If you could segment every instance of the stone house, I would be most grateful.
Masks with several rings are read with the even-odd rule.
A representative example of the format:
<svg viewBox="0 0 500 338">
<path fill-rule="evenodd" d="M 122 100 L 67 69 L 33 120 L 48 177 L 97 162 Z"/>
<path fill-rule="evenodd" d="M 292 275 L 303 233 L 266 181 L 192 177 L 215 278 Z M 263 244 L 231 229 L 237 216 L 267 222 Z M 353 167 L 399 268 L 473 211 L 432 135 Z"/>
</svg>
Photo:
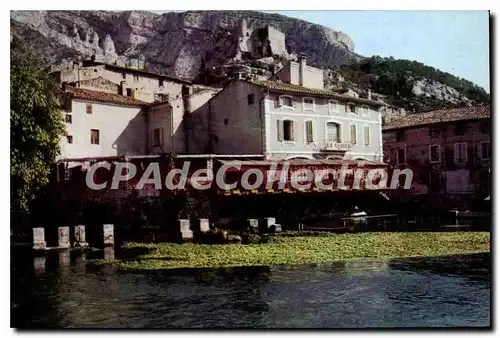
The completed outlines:
<svg viewBox="0 0 500 338">
<path fill-rule="evenodd" d="M 469 194 L 487 195 L 490 188 L 489 174 L 491 159 L 491 125 L 490 106 L 486 105 L 438 110 L 425 113 L 411 114 L 405 117 L 391 121 L 383 129 L 384 160 L 395 168 L 411 168 L 414 173 L 414 189 L 412 193 L 424 194 L 431 193 L 438 193 L 450 195 Z"/>
<path fill-rule="evenodd" d="M 190 115 L 189 129 L 190 149 L 197 153 L 230 154 L 260 156 L 270 160 L 278 160 L 296 158 L 330 158 L 363 159 L 371 161 L 381 161 L 383 157 L 380 107 L 384 104 L 376 101 L 332 92 L 324 89 L 323 71 L 306 65 L 306 60 L 302 57 L 298 63 L 292 62 L 275 75 L 274 81 L 262 81 L 247 79 L 236 79 L 206 103 Z"/>
<path fill-rule="evenodd" d="M 64 117 L 66 124 L 67 134 L 61 141 L 61 154 L 59 159 L 67 159 L 121 156 L 144 155 L 173 152 L 182 154 L 189 152 L 185 127 L 183 123 L 185 116 L 192 109 L 196 109 L 210 99 L 217 90 L 210 88 L 191 88 L 184 86 L 180 97 L 175 97 L 163 102 L 151 103 L 129 96 L 118 94 L 116 84 L 102 77 L 80 81 L 80 87 L 64 86 L 62 93 L 62 102 Z"/>
<path fill-rule="evenodd" d="M 61 153 L 60 158 L 81 158 L 102 157 L 124 155 L 137 155 L 146 153 L 146 144 L 142 141 L 146 131 L 145 115 L 143 110 L 147 103 L 133 98 L 112 93 L 79 88 L 70 87 L 62 94 L 63 110 L 67 134 L 61 141 Z"/>
</svg>

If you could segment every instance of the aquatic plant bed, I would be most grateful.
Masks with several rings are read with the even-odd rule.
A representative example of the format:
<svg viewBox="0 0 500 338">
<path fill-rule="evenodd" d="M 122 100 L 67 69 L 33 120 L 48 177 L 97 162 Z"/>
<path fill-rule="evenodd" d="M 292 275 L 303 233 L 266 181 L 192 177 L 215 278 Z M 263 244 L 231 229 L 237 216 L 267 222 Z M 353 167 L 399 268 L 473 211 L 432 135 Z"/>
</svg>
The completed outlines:
<svg viewBox="0 0 500 338">
<path fill-rule="evenodd" d="M 143 253 L 135 257 L 119 260 L 96 262 L 100 264 L 111 264 L 120 269 L 160 269 L 198 267 L 217 268 L 215 267 L 296 264 L 301 264 L 367 258 L 398 258 L 432 256 L 443 256 L 461 254 L 490 252 L 490 232 L 388 232 L 349 234 L 344 234 L 296 232 L 285 232 L 277 235 L 265 236 L 262 244 L 180 244 L 166 243 L 150 244 L 129 242 L 125 244 L 124 249 L 129 250 L 141 251 Z"/>
</svg>

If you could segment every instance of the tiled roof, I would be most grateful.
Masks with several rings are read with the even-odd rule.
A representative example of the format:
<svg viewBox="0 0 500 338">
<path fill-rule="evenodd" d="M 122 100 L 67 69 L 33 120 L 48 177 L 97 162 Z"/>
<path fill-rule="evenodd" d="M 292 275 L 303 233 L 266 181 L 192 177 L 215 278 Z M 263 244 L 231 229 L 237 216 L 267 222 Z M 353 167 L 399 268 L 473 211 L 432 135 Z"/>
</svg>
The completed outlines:
<svg viewBox="0 0 500 338">
<path fill-rule="evenodd" d="M 478 105 L 478 106 L 454 108 L 450 109 L 442 109 L 424 113 L 415 113 L 389 122 L 382 130 L 388 130 L 406 128 L 423 125 L 426 125 L 445 122 L 451 122 L 464 120 L 487 119 L 491 117 L 490 113 L 491 109 L 490 105 Z"/>
<path fill-rule="evenodd" d="M 188 85 L 192 84 L 192 82 L 187 80 L 177 78 L 169 76 L 162 74 L 156 73 L 149 71 L 141 69 L 134 68 L 111 64 L 106 63 L 97 61 L 85 61 L 85 64 L 90 65 L 103 65 L 106 67 L 114 69 L 126 71 L 132 73 L 140 74 L 158 77 L 175 82 Z"/>
<path fill-rule="evenodd" d="M 324 96 L 338 99 L 346 101 L 356 102 L 380 106 L 383 103 L 376 101 L 359 98 L 355 98 L 351 96 L 335 93 L 331 91 L 306 87 L 292 84 L 274 81 L 256 80 L 246 80 L 247 82 L 257 86 L 267 88 L 273 90 L 287 92 L 294 92 L 303 94 L 307 94 L 320 96 Z"/>
<path fill-rule="evenodd" d="M 131 97 L 115 94 L 98 91 L 91 90 L 79 88 L 74 88 L 70 87 L 63 93 L 72 97 L 72 98 L 84 100 L 111 103 L 122 105 L 141 106 L 149 104 L 140 100 L 135 99 Z"/>
<path fill-rule="evenodd" d="M 119 86 L 118 84 L 111 81 L 102 77 L 103 76 L 99 76 L 99 77 L 87 80 L 82 80 L 80 81 L 80 85 L 89 86 L 110 86 L 118 88 Z"/>
</svg>

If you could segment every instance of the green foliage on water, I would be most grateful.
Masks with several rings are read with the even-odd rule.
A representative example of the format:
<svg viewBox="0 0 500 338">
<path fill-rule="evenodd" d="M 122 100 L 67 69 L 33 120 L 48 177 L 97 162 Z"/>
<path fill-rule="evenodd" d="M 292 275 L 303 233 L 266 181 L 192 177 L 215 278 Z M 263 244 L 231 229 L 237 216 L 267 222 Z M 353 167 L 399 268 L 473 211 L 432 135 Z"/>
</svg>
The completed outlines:
<svg viewBox="0 0 500 338">
<path fill-rule="evenodd" d="M 281 234 L 263 236 L 264 241 L 260 244 L 228 244 L 222 245 L 161 243 L 157 244 L 139 243 L 125 243 L 124 250 L 144 250 L 146 253 L 133 258 L 111 261 L 101 261 L 100 264 L 111 264 L 120 269 L 163 269 L 196 267 L 215 268 L 219 267 L 242 266 L 292 265 L 366 258 L 387 258 L 423 257 L 490 252 L 490 234 L 485 232 L 445 232 L 371 233 L 349 234 L 285 232 Z"/>
</svg>

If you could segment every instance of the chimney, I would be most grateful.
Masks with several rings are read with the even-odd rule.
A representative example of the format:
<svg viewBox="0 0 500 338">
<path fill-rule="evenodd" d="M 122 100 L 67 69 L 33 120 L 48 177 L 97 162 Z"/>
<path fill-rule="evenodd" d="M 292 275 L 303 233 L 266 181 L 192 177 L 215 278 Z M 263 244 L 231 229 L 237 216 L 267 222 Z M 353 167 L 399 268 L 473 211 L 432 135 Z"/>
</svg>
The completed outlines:
<svg viewBox="0 0 500 338">
<path fill-rule="evenodd" d="M 299 84 L 300 86 L 304 86 L 304 79 L 306 68 L 307 59 L 305 54 L 301 53 L 298 58 L 299 66 Z"/>
<path fill-rule="evenodd" d="M 372 89 L 368 88 L 367 93 L 367 98 L 368 100 L 372 100 L 371 90 Z"/>
</svg>

